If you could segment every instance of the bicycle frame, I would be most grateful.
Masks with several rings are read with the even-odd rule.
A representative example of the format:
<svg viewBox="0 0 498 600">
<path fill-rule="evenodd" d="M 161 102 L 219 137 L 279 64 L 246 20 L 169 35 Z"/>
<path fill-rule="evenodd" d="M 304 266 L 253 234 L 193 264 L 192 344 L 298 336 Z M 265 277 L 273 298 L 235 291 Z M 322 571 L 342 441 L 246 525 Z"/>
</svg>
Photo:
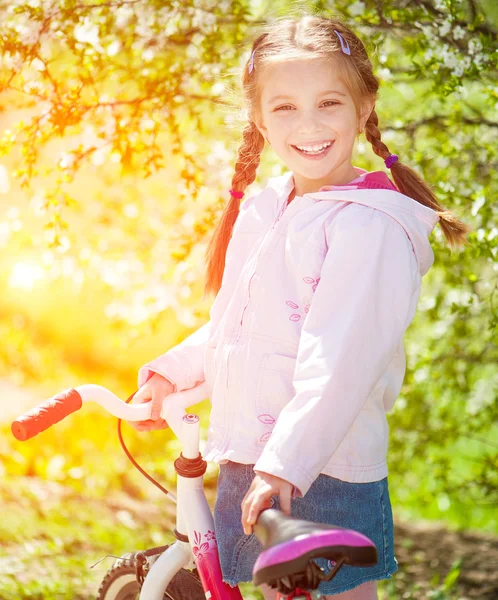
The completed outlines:
<svg viewBox="0 0 498 600">
<path fill-rule="evenodd" d="M 162 554 L 153 564 L 144 581 L 139 600 L 163 600 L 164 592 L 172 579 L 181 568 L 191 568 L 196 565 L 207 600 L 243 600 L 238 586 L 232 588 L 222 580 L 222 575 L 215 535 L 214 519 L 205 495 L 202 475 L 195 477 L 185 477 L 177 471 L 177 509 L 176 536 L 187 535 L 192 542 L 183 541 L 179 539 Z M 181 414 L 182 408 L 174 410 L 172 394 L 167 397 L 169 410 L 163 410 L 162 415 L 182 443 L 181 455 L 186 459 L 196 459 L 200 456 L 199 445 L 200 420 L 198 416 L 193 414 Z M 179 421 L 181 417 L 181 427 Z"/>
</svg>

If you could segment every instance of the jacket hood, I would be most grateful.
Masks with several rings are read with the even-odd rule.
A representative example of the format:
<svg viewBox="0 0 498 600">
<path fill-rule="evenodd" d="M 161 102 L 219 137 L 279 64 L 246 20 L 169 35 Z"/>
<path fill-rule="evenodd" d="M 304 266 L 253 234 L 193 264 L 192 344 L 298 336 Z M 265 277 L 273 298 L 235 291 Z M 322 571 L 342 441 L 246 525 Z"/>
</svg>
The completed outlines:
<svg viewBox="0 0 498 600">
<path fill-rule="evenodd" d="M 303 195 L 319 201 L 356 203 L 371 207 L 387 214 L 398 222 L 404 229 L 412 244 L 418 264 L 421 276 L 425 275 L 434 262 L 434 254 L 429 240 L 429 236 L 439 220 L 436 211 L 401 193 L 385 172 L 381 171 L 370 172 L 354 166 L 356 171 L 360 173 L 359 177 L 346 184 L 340 185 L 323 186 L 319 191 Z M 275 188 L 279 196 L 279 207 L 283 205 L 294 188 L 294 180 L 292 171 L 288 171 L 282 175 L 271 179 L 270 186 Z"/>
</svg>

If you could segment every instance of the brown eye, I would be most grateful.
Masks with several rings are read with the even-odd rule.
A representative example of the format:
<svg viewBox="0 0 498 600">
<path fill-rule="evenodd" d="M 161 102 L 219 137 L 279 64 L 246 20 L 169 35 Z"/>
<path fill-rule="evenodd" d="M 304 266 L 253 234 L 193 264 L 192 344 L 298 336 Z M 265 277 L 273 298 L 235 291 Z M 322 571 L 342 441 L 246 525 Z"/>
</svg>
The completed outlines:
<svg viewBox="0 0 498 600">
<path fill-rule="evenodd" d="M 324 101 L 323 104 L 331 103 L 333 105 L 339 105 L 340 103 L 336 101 Z M 291 106 L 289 105 L 284 105 L 275 109 L 275 111 L 277 111 L 284 108 Z"/>
</svg>

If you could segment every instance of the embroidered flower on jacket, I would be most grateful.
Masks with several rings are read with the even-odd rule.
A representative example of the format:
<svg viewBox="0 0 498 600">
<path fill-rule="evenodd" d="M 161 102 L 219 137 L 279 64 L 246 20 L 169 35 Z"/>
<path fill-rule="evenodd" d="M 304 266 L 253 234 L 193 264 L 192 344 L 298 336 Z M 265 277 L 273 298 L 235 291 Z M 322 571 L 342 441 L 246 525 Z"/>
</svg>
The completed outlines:
<svg viewBox="0 0 498 600">
<path fill-rule="evenodd" d="M 319 278 L 315 279 L 311 277 L 304 277 L 303 280 L 305 283 L 312 284 L 312 292 L 315 293 L 316 287 L 321 279 Z M 306 315 L 309 311 L 311 300 L 309 297 L 304 297 L 302 301 L 303 309 Z M 289 318 L 290 321 L 297 322 L 300 320 L 302 315 L 297 313 L 292 313 Z M 298 304 L 290 300 L 286 300 L 286 304 L 293 309 L 297 310 L 300 308 Z"/>
<path fill-rule="evenodd" d="M 271 425 L 275 423 L 275 420 L 271 415 L 267 414 L 262 414 L 258 416 L 258 420 L 264 424 L 266 424 Z"/>
<path fill-rule="evenodd" d="M 258 420 L 262 423 L 266 425 L 274 425 L 275 423 L 275 418 L 268 414 L 262 414 L 258 416 Z M 263 443 L 268 441 L 270 437 L 272 432 L 268 431 L 269 432 L 265 432 L 260 438 L 259 441 Z"/>
<path fill-rule="evenodd" d="M 315 280 L 312 278 L 304 278 L 304 282 L 305 281 L 308 283 L 313 283 L 312 290 L 314 294 L 316 289 L 316 288 L 321 278 L 319 277 Z M 310 281 L 307 281 L 308 280 Z"/>
</svg>

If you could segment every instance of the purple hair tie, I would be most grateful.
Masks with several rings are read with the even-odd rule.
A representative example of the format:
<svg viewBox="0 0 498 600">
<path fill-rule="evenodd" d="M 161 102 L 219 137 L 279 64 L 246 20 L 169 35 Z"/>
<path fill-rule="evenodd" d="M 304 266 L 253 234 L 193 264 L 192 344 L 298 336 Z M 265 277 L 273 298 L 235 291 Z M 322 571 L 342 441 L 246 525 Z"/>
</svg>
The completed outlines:
<svg viewBox="0 0 498 600">
<path fill-rule="evenodd" d="M 230 195 L 238 199 L 242 199 L 242 196 L 243 198 L 245 192 L 233 190 L 234 189 L 230 189 Z"/>
<path fill-rule="evenodd" d="M 392 154 L 386 159 L 385 160 L 385 164 L 388 169 L 390 169 L 393 163 L 394 164 L 397 160 L 398 162 L 398 157 L 396 154 Z"/>
</svg>

